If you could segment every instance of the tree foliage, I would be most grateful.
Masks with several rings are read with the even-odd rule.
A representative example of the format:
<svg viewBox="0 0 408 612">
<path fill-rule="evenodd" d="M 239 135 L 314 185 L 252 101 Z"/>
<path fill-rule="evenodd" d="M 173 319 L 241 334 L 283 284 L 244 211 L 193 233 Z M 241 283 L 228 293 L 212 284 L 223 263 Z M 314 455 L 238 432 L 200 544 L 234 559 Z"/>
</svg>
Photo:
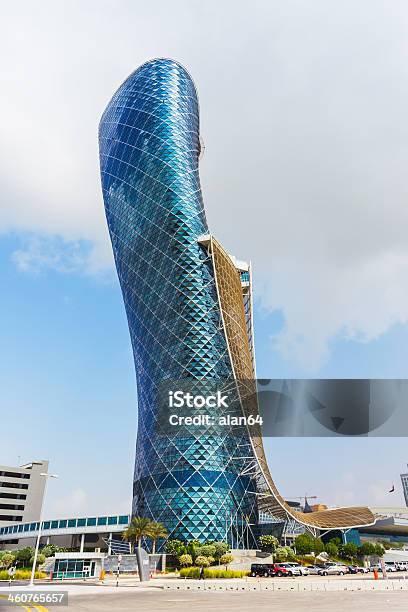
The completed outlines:
<svg viewBox="0 0 408 612">
<path fill-rule="evenodd" d="M 200 555 L 196 557 L 195 561 L 195 565 L 199 567 L 208 567 L 210 564 L 208 558 L 202 555 Z"/>
<path fill-rule="evenodd" d="M 337 557 L 338 555 L 339 550 L 335 543 L 331 541 L 330 541 L 326 543 L 324 548 L 328 555 L 332 557 Z"/>
<path fill-rule="evenodd" d="M 218 560 L 225 554 L 229 551 L 229 547 L 227 543 L 225 542 L 214 542 L 213 544 L 215 548 L 215 552 L 213 556 L 214 556 L 216 560 Z"/>
<path fill-rule="evenodd" d="M 164 549 L 165 547 L 165 552 L 170 555 L 179 556 L 186 553 L 186 547 L 181 540 L 177 539 L 171 539 L 166 542 Z"/>
<path fill-rule="evenodd" d="M 167 530 L 162 523 L 153 521 L 151 521 L 148 530 L 148 536 L 152 541 L 153 544 L 152 549 L 152 553 L 155 554 L 157 540 L 167 537 L 168 533 Z"/>
<path fill-rule="evenodd" d="M 44 554 L 40 553 L 38 553 L 36 563 L 36 570 L 40 564 L 44 563 L 44 562 L 46 558 Z M 30 565 L 32 566 L 34 562 L 34 555 L 33 555 L 30 560 Z"/>
<path fill-rule="evenodd" d="M 275 560 L 278 562 L 283 562 L 287 561 L 288 555 L 288 551 L 286 547 L 280 547 L 280 546 L 276 548 L 275 555 Z"/>
<path fill-rule="evenodd" d="M 232 563 L 234 559 L 233 555 L 227 553 L 223 555 L 219 558 L 220 564 L 225 565 L 225 569 L 227 570 L 227 566 L 231 563 Z"/>
<path fill-rule="evenodd" d="M 149 537 L 149 528 L 151 523 L 150 519 L 142 517 L 133 517 L 129 525 L 122 535 L 122 539 L 131 542 L 134 546 L 137 542 L 137 544 L 140 549 L 142 537 Z"/>
<path fill-rule="evenodd" d="M 357 556 L 358 548 L 356 544 L 352 542 L 347 543 L 343 544 L 339 547 L 339 553 L 340 557 L 346 559 L 350 559 L 350 560 Z"/>
<path fill-rule="evenodd" d="M 24 548 L 19 550 L 15 552 L 15 557 L 16 563 L 19 567 L 23 567 L 29 565 L 30 561 L 34 554 L 34 548 L 30 547 L 26 547 Z"/>
<path fill-rule="evenodd" d="M 324 548 L 324 544 L 320 538 L 315 538 L 309 534 L 305 533 L 301 534 L 295 538 L 295 544 L 296 552 L 301 555 L 309 554 L 313 552 L 316 554 L 323 552 Z"/>
<path fill-rule="evenodd" d="M 10 567 L 14 561 L 16 556 L 12 553 L 8 551 L 1 551 L 0 554 L 0 568 L 2 569 L 6 569 Z"/>
<path fill-rule="evenodd" d="M 191 555 L 187 554 L 182 554 L 184 555 L 180 555 L 179 560 L 180 566 L 183 567 L 191 566 L 193 562 Z"/>
<path fill-rule="evenodd" d="M 275 536 L 271 535 L 261 535 L 258 540 L 259 545 L 261 549 L 262 550 L 266 552 L 274 553 L 279 545 L 279 541 Z"/>
<path fill-rule="evenodd" d="M 67 550 L 66 548 L 57 546 L 57 545 L 52 544 L 48 544 L 46 545 L 40 549 L 41 553 L 45 555 L 45 557 L 51 557 L 55 555 L 55 553 L 60 552 L 66 552 Z"/>
<path fill-rule="evenodd" d="M 206 544 L 196 548 L 195 551 L 196 556 L 215 557 L 216 549 L 215 545 L 211 544 Z"/>
<path fill-rule="evenodd" d="M 363 542 L 358 548 L 358 555 L 361 556 L 368 556 L 376 554 L 375 551 L 375 546 L 373 543 L 369 542 Z"/>
</svg>

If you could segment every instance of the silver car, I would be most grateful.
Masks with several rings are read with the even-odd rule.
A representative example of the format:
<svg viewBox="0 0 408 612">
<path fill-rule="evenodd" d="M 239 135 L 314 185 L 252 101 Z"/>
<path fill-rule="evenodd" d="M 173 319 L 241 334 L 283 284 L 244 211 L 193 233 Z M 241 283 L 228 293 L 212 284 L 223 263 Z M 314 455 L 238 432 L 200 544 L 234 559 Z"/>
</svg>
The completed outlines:
<svg viewBox="0 0 408 612">
<path fill-rule="evenodd" d="M 294 562 L 288 562 L 283 564 L 288 571 L 288 575 L 290 575 L 289 571 L 290 572 L 292 571 L 293 575 L 308 575 L 309 573 L 308 568 L 298 563 Z"/>
<path fill-rule="evenodd" d="M 319 571 L 324 568 L 322 567 L 324 566 L 312 565 L 311 566 L 307 566 L 308 574 L 313 575 L 318 575 Z"/>
<path fill-rule="evenodd" d="M 348 573 L 348 568 L 344 565 L 338 564 L 334 564 L 332 565 L 328 565 L 323 568 L 319 570 L 318 574 L 323 576 L 332 575 L 343 575 L 347 573 Z"/>
</svg>

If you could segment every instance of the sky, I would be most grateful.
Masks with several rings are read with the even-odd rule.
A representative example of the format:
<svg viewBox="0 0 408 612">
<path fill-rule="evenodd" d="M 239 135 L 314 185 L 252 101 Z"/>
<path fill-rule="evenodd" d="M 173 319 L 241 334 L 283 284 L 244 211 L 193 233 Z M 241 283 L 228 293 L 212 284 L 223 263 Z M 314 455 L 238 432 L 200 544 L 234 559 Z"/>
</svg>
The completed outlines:
<svg viewBox="0 0 408 612">
<path fill-rule="evenodd" d="M 0 100 L 0 275 L 3 290 L 0 308 L 2 413 L 0 463 L 11 465 L 45 457 L 60 478 L 50 484 L 45 510 L 49 517 L 129 511 L 137 420 L 136 386 L 128 330 L 105 221 L 99 178 L 97 129 L 100 116 L 116 88 L 139 64 L 154 57 L 171 57 L 182 63 L 194 77 L 200 98 L 201 132 L 206 148 L 199 170 L 210 229 L 233 255 L 253 262 L 258 377 L 406 378 L 408 371 L 408 302 L 407 183 L 408 7 L 405 1 L 349 0 L 209 1 L 44 0 L 40 3 L 1 0 L 3 28 L 0 44 L 1 95 Z M 404 505 L 398 476 L 408 461 L 407 439 L 266 439 L 266 448 L 276 481 L 285 496 L 315 495 L 328 504 Z M 386 493 L 394 482 L 396 493 Z"/>
</svg>

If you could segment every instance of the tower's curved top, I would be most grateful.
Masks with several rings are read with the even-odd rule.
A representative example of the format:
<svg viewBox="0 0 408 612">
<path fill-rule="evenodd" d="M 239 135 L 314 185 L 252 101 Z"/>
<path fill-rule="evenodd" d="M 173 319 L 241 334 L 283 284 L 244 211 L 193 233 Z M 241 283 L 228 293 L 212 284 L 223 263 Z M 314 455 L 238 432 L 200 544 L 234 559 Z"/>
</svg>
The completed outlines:
<svg viewBox="0 0 408 612">
<path fill-rule="evenodd" d="M 146 134 L 150 132 L 149 128 L 148 113 L 153 121 L 166 121 L 169 127 L 177 131 L 178 135 L 185 134 L 190 136 L 190 143 L 195 151 L 195 159 L 198 165 L 200 151 L 199 122 L 199 104 L 197 91 L 194 83 L 189 73 L 181 64 L 170 58 L 158 58 L 147 61 L 129 75 L 116 91 L 102 115 L 99 126 L 99 139 L 102 134 L 106 135 L 106 125 L 110 123 L 113 130 L 117 131 L 117 125 L 123 121 L 123 126 L 139 126 L 143 133 L 143 126 L 141 121 L 140 112 L 146 111 Z M 183 149 L 183 142 L 177 139 L 178 153 Z M 137 121 L 135 116 L 133 110 L 138 112 Z"/>
</svg>

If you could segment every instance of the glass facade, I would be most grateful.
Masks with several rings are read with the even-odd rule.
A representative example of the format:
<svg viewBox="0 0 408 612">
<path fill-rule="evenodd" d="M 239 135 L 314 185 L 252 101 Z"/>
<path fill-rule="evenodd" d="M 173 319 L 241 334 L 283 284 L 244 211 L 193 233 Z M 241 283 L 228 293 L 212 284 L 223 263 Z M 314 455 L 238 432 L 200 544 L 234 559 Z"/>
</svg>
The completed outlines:
<svg viewBox="0 0 408 612">
<path fill-rule="evenodd" d="M 76 529 L 84 527 L 103 526 L 123 526 L 123 530 L 129 525 L 130 515 L 116 515 L 107 517 L 72 518 L 66 519 L 47 521 L 42 521 L 42 531 L 45 532 L 49 530 L 69 529 L 72 528 Z M 24 523 L 17 525 L 0 526 L 0 536 L 16 533 L 37 531 L 39 526 L 39 522 L 34 522 L 30 523 Z"/>
<path fill-rule="evenodd" d="M 138 390 L 138 424 L 132 512 L 164 523 L 171 538 L 207 540 L 227 538 L 227 531 L 237 538 L 244 524 L 257 522 L 255 483 L 250 477 L 241 475 L 243 466 L 239 464 L 243 446 L 250 453 L 247 432 L 233 436 L 227 431 L 175 438 L 161 431 L 157 416 L 157 389 L 163 379 L 232 379 L 234 374 L 220 308 L 212 259 L 197 239 L 208 232 L 200 186 L 198 164 L 200 151 L 198 102 L 195 87 L 184 67 L 169 59 L 158 59 L 146 63 L 130 75 L 114 95 L 102 117 L 99 131 L 101 176 L 106 215 L 127 316 L 134 356 Z"/>
</svg>

